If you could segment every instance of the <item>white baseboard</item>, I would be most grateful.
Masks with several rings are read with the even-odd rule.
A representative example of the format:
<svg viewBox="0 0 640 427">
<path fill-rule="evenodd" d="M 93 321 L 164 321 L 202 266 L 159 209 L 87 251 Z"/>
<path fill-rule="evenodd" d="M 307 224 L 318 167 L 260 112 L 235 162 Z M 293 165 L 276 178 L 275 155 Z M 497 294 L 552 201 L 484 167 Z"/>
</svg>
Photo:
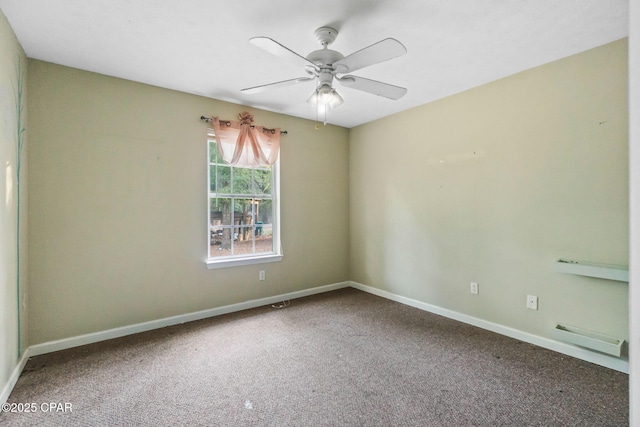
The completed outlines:
<svg viewBox="0 0 640 427">
<path fill-rule="evenodd" d="M 240 303 L 170 317 L 98 332 L 33 345 L 29 347 L 31 357 L 35 356 L 97 342 L 161 328 L 244 310 L 276 303 L 286 300 L 290 300 L 312 295 L 349 287 L 351 282 L 341 282 L 275 296 L 247 301 Z"/>
<path fill-rule="evenodd" d="M 8 381 L 4 386 L 0 394 L 0 404 L 6 402 L 29 358 L 30 357 L 120 337 L 137 333 L 244 310 L 331 291 L 344 288 L 350 287 L 445 317 L 475 326 L 519 340 L 625 373 L 629 373 L 629 363 L 626 361 L 521 331 L 498 324 L 439 307 L 356 282 L 347 281 L 284 294 L 176 316 L 156 320 L 63 339 L 34 345 L 27 349 L 14 369 Z"/>
<path fill-rule="evenodd" d="M 599 365 L 625 373 L 629 373 L 629 361 L 613 357 L 529 333 L 450 310 L 399 295 L 373 287 L 352 281 L 351 287 L 391 300 L 448 318 L 478 327 L 525 342 Z"/>
<path fill-rule="evenodd" d="M 31 355 L 28 347 L 18 362 L 13 371 L 7 382 L 2 389 L 0 393 L 0 404 L 6 403 L 10 395 L 22 372 L 28 360 Z"/>
</svg>

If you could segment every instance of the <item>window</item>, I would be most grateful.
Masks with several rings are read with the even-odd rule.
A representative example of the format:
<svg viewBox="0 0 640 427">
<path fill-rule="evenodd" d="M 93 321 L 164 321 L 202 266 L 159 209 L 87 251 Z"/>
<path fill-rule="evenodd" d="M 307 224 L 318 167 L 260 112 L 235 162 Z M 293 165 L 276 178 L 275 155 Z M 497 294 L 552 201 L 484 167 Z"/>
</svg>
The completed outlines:
<svg viewBox="0 0 640 427">
<path fill-rule="evenodd" d="M 207 264 L 209 268 L 215 268 L 281 260 L 278 220 L 279 209 L 278 198 L 278 161 L 272 166 L 246 167 L 233 166 L 224 162 L 219 153 L 214 135 L 210 134 L 208 139 L 209 165 L 209 196 L 208 255 Z"/>
</svg>

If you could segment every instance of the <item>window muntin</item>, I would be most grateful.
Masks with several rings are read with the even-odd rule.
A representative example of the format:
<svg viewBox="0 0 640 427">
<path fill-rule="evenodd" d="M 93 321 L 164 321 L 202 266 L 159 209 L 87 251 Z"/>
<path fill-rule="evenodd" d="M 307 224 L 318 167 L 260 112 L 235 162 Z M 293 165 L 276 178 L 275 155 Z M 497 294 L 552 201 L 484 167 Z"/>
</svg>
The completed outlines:
<svg viewBox="0 0 640 427">
<path fill-rule="evenodd" d="M 280 256 L 277 220 L 277 163 L 273 166 L 263 166 L 248 168 L 232 166 L 224 163 L 219 153 L 214 136 L 209 134 L 208 144 L 209 152 L 209 231 L 208 264 L 227 261 L 261 259 L 270 255 Z"/>
</svg>

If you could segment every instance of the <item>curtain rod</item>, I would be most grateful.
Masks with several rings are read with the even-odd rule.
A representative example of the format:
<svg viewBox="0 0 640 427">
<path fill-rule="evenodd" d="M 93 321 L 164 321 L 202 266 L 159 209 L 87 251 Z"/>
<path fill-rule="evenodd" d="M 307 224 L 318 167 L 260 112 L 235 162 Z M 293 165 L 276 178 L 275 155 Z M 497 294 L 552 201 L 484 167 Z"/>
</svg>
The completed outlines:
<svg viewBox="0 0 640 427">
<path fill-rule="evenodd" d="M 206 122 L 211 122 L 211 118 L 206 117 L 201 115 L 200 119 Z M 220 124 L 221 122 L 227 126 L 231 126 L 231 122 L 229 121 L 220 120 Z M 273 129 L 263 128 L 263 130 L 271 133 L 275 133 L 275 129 Z M 280 134 L 284 134 L 287 135 L 289 131 L 284 130 L 283 132 L 281 129 Z M 252 125 L 250 126 L 253 128 L 256 126 Z"/>
</svg>

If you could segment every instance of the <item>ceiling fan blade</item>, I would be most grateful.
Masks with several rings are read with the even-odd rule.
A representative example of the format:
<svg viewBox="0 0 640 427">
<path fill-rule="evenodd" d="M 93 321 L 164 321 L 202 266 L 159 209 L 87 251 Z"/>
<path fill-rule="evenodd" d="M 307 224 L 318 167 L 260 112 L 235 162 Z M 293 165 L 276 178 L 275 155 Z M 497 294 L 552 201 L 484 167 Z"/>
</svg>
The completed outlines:
<svg viewBox="0 0 640 427">
<path fill-rule="evenodd" d="M 315 69 L 318 69 L 317 65 L 300 55 L 274 40 L 267 37 L 256 37 L 249 39 L 250 43 L 274 55 L 292 62 L 303 67 L 311 66 Z"/>
<path fill-rule="evenodd" d="M 361 68 L 382 62 L 404 55 L 407 51 L 403 44 L 392 38 L 388 38 L 364 48 L 349 55 L 344 58 L 337 61 L 332 65 L 336 66 L 337 73 L 345 73 L 352 72 Z"/>
<path fill-rule="evenodd" d="M 408 90 L 405 88 L 356 76 L 348 75 L 338 79 L 337 79 L 342 85 L 347 87 L 352 88 L 384 97 L 394 100 L 399 99 L 405 95 Z"/>
<path fill-rule="evenodd" d="M 265 90 L 275 88 L 284 87 L 308 81 L 311 81 L 315 79 L 314 77 L 301 77 L 299 78 L 291 79 L 272 83 L 253 87 L 242 89 L 241 88 L 241 92 L 249 94 L 257 93 Z"/>
</svg>

